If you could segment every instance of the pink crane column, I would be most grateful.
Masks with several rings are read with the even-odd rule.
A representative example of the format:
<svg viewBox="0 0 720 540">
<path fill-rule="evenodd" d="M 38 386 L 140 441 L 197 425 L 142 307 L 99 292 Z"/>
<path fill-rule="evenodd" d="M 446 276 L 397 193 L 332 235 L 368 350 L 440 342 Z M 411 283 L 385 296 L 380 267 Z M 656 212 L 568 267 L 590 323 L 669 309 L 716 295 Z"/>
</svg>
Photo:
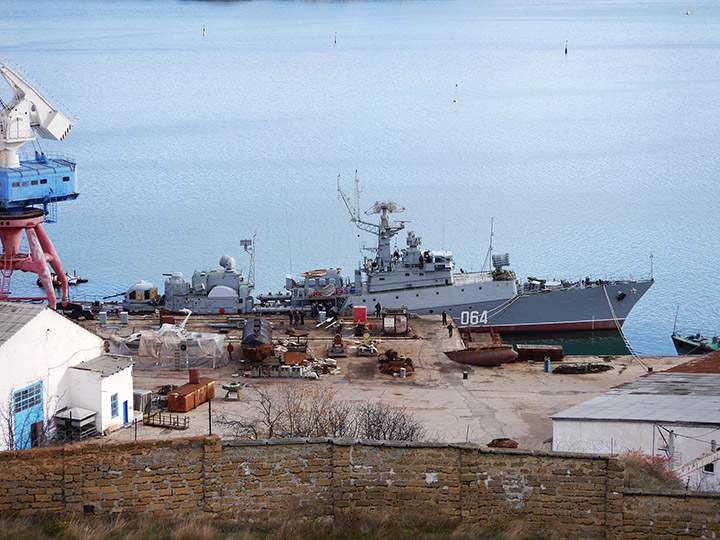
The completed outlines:
<svg viewBox="0 0 720 540">
<path fill-rule="evenodd" d="M 9 279 L 13 270 L 37 273 L 47 295 L 49 306 L 55 310 L 57 303 L 50 274 L 47 264 L 51 265 L 61 283 L 62 297 L 62 304 L 66 305 L 69 299 L 67 277 L 53 245 L 41 224 L 43 220 L 42 210 L 34 209 L 17 215 L 11 214 L 0 215 L 0 238 L 3 248 L 2 258 L 4 278 L 3 288 L 0 292 L 0 296 L 7 297 L 9 286 Z M 28 239 L 29 250 L 28 254 L 19 253 L 20 241 L 24 230 Z"/>
</svg>

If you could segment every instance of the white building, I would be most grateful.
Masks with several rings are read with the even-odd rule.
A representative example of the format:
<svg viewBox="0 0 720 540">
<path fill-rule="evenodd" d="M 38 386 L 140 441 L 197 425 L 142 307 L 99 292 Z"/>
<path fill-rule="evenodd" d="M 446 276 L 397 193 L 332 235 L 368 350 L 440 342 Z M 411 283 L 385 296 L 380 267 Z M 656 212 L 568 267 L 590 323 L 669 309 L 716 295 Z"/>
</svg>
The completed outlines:
<svg viewBox="0 0 720 540">
<path fill-rule="evenodd" d="M 42 441 L 53 428 L 52 421 L 56 413 L 72 407 L 82 407 L 96 413 L 95 426 L 100 433 L 118 426 L 132 418 L 132 366 L 126 359 L 115 359 L 103 355 L 103 340 L 47 306 L 0 301 L 0 425 L 0 450 L 27 448 Z M 130 409 L 125 417 L 125 406 Z"/>
<path fill-rule="evenodd" d="M 629 451 L 638 451 L 644 454 L 664 456 L 670 459 L 669 466 L 692 489 L 707 491 L 720 491 L 720 474 L 718 470 L 720 433 L 720 373 L 703 373 L 683 372 L 677 368 L 672 372 L 656 373 L 551 416 L 553 423 L 553 450 L 583 453 L 599 453 L 619 455 Z"/>
</svg>

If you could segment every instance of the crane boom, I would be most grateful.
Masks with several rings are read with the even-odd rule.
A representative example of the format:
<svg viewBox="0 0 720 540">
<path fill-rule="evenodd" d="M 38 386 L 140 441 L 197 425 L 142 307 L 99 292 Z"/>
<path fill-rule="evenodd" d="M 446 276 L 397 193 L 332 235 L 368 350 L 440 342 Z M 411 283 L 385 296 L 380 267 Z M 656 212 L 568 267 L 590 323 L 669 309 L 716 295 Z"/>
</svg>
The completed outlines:
<svg viewBox="0 0 720 540">
<path fill-rule="evenodd" d="M 0 167 L 16 168 L 20 166 L 18 151 L 21 146 L 27 142 L 34 139 L 36 133 L 43 138 L 62 141 L 74 124 L 59 110 L 55 107 L 19 74 L 4 62 L 0 62 L 0 72 L 11 88 L 14 94 L 12 100 L 0 110 Z"/>
</svg>

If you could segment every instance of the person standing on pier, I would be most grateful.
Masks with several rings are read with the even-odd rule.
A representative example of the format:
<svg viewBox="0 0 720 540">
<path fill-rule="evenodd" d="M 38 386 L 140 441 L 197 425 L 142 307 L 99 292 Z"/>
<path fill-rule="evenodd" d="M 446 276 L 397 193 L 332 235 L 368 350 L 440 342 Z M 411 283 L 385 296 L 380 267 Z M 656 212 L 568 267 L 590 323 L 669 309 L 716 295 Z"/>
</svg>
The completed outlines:
<svg viewBox="0 0 720 540">
<path fill-rule="evenodd" d="M 380 303 L 378 301 L 375 306 L 375 313 L 377 318 L 380 318 L 382 308 Z"/>
<path fill-rule="evenodd" d="M 451 323 L 447 325 L 447 326 L 449 337 L 452 337 L 453 333 L 453 327 L 452 323 Z"/>
<path fill-rule="evenodd" d="M 445 327 L 448 323 L 447 322 L 447 312 L 444 310 L 442 313 L 442 323 Z"/>
</svg>

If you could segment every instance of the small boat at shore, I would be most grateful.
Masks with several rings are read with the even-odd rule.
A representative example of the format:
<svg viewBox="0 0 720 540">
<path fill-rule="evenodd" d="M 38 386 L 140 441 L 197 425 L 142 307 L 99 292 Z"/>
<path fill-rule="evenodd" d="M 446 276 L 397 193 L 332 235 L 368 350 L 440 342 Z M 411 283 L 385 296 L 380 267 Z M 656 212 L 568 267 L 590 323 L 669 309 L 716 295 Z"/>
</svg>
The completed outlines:
<svg viewBox="0 0 720 540">
<path fill-rule="evenodd" d="M 489 333 L 489 339 L 477 341 L 473 340 L 472 335 L 469 329 L 461 330 L 461 334 L 464 345 L 463 349 L 451 351 L 446 351 L 445 355 L 449 357 L 453 361 L 465 364 L 483 366 L 497 366 L 506 363 L 515 361 L 518 355 L 511 344 L 504 344 L 500 336 L 491 329 Z"/>
<path fill-rule="evenodd" d="M 75 274 L 72 275 L 65 273 L 69 285 L 75 285 L 88 282 L 88 279 L 80 277 Z M 55 273 L 51 273 L 52 280 L 52 284 L 54 288 L 61 288 L 61 282 L 59 278 Z M 36 281 L 37 285 L 42 288 L 43 286 L 42 282 L 39 277 Z"/>
<path fill-rule="evenodd" d="M 678 354 L 679 355 L 697 355 L 706 354 L 720 350 L 720 338 L 717 334 L 710 338 L 698 332 L 693 334 L 685 333 L 677 331 L 677 322 L 679 310 L 679 305 L 676 310 L 674 326 L 671 338 Z"/>
<path fill-rule="evenodd" d="M 671 337 L 674 345 L 678 354 L 683 355 L 705 354 L 720 350 L 720 338 L 716 335 L 710 338 L 704 336 L 699 333 L 693 334 L 682 334 L 674 331 Z"/>
</svg>

